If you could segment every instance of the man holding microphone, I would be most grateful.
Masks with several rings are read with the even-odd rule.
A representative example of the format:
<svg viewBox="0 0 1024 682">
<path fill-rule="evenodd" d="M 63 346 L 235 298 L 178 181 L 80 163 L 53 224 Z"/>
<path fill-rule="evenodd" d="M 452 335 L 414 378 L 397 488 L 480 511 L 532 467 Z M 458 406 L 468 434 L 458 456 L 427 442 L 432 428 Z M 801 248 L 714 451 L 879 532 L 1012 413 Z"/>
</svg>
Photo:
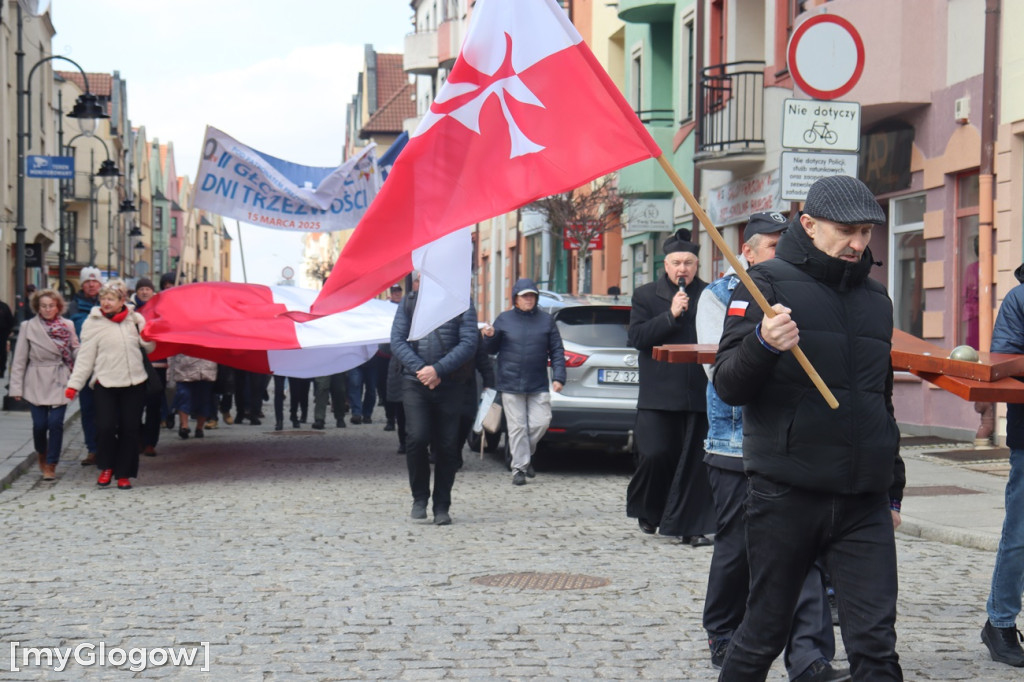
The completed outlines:
<svg viewBox="0 0 1024 682">
<path fill-rule="evenodd" d="M 633 296 L 628 338 L 630 345 L 638 350 L 640 375 L 635 432 L 635 441 L 638 458 L 637 468 L 627 490 L 627 516 L 638 519 L 639 528 L 646 533 L 681 537 L 684 543 L 694 547 L 711 545 L 705 535 L 714 531 L 715 521 L 711 492 L 703 459 L 703 443 L 707 430 L 706 403 L 705 395 L 707 379 L 700 365 L 656 362 L 652 356 L 652 348 L 666 344 L 695 344 L 697 340 L 695 322 L 698 300 L 707 283 L 697 277 L 699 245 L 690 242 L 690 230 L 680 229 L 664 243 L 664 274 L 655 281 L 637 288 Z"/>
</svg>

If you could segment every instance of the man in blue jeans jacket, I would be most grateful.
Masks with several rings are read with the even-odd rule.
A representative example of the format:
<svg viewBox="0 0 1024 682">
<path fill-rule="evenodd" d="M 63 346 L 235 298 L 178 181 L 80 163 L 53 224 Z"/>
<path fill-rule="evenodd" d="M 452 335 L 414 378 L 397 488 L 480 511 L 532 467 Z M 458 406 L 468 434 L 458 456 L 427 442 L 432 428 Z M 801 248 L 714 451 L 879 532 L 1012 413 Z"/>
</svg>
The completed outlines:
<svg viewBox="0 0 1024 682">
<path fill-rule="evenodd" d="M 1024 667 L 1024 651 L 1020 643 L 1021 635 L 1016 626 L 1016 619 L 1021 610 L 1024 581 L 1024 404 L 1007 404 L 1006 444 L 1011 450 L 1010 456 L 1011 470 L 1005 490 L 1005 517 L 996 557 L 987 609 L 988 619 L 981 633 L 982 640 L 988 648 L 992 659 L 1016 667 Z M 1024 284 L 1020 284 L 1009 292 L 1001 305 L 992 334 L 991 353 L 1024 354 Z M 1020 265 L 1014 273 L 1018 281 L 1024 283 L 1024 265 Z"/>
<path fill-rule="evenodd" d="M 466 311 L 444 323 L 421 339 L 409 340 L 411 321 L 418 293 L 411 291 L 396 312 L 391 332 L 391 349 L 402 365 L 402 389 L 407 431 L 406 457 L 413 502 L 410 517 L 416 520 L 426 519 L 427 504 L 431 497 L 429 455 L 434 456 L 433 523 L 437 525 L 451 525 L 450 509 L 451 494 L 459 459 L 458 431 L 464 379 L 463 374 L 475 372 L 473 361 L 479 340 L 475 310 L 471 303 Z"/>
<path fill-rule="evenodd" d="M 707 469 L 715 506 L 717 523 L 703 616 L 713 667 L 720 668 L 730 639 L 742 620 L 749 591 L 750 572 L 745 543 L 746 526 L 743 507 L 747 492 L 747 477 L 743 470 L 742 449 L 742 408 L 725 405 L 710 382 L 707 387 L 708 436 L 704 442 Z M 835 641 L 831 614 L 819 566 L 815 564 L 804 581 L 783 658 L 790 678 L 795 682 L 841 681 L 850 679 L 849 670 L 832 668 L 831 662 L 835 654 Z M 734 290 L 741 285 L 739 277 L 731 268 L 725 275 L 707 286 L 702 295 L 696 318 L 698 344 L 719 344 L 730 298 Z M 776 244 L 789 222 L 780 212 L 763 212 L 751 215 L 743 231 L 742 255 L 751 267 L 774 257 Z M 712 378 L 711 365 L 704 365 L 708 378 Z"/>
</svg>

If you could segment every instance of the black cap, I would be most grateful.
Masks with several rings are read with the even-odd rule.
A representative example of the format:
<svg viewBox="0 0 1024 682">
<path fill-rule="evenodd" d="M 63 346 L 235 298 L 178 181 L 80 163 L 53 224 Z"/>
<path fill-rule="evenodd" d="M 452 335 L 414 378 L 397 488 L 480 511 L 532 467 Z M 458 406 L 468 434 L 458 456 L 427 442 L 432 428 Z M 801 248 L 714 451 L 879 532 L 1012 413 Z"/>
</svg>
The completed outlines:
<svg viewBox="0 0 1024 682">
<path fill-rule="evenodd" d="M 401 285 L 397 283 L 393 284 L 390 288 L 391 291 L 397 291 L 401 292 L 403 290 Z"/>
<path fill-rule="evenodd" d="M 748 222 L 743 231 L 743 241 L 748 242 L 753 236 L 761 234 L 773 234 L 778 233 L 786 229 L 788 220 L 782 213 L 775 211 L 771 212 L 761 212 L 750 215 Z"/>
<path fill-rule="evenodd" d="M 803 212 L 813 217 L 843 224 L 886 224 L 885 214 L 870 190 L 862 181 L 850 176 L 836 175 L 821 178 L 813 183 L 808 192 Z"/>
<path fill-rule="evenodd" d="M 677 231 L 663 243 L 663 252 L 665 256 L 676 252 L 689 252 L 698 255 L 700 247 L 699 244 L 690 242 L 691 232 L 687 228 L 682 228 Z"/>
</svg>

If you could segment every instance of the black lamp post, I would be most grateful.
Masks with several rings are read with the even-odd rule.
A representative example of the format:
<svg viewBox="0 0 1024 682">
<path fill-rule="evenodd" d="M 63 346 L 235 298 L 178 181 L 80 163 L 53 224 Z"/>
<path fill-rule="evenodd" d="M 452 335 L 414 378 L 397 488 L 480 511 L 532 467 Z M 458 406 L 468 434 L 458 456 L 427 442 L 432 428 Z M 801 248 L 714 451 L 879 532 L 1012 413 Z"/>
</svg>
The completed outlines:
<svg viewBox="0 0 1024 682">
<path fill-rule="evenodd" d="M 25 223 L 25 156 L 26 140 L 31 141 L 31 133 L 25 128 L 31 117 L 26 120 L 26 106 L 30 106 L 30 85 L 32 76 L 37 68 L 47 62 L 59 59 L 74 65 L 82 75 L 86 92 L 78 98 L 70 116 L 77 118 L 84 134 L 91 134 L 95 129 L 97 119 L 107 117 L 96 97 L 90 90 L 85 72 L 74 60 L 58 55 L 45 57 L 32 66 L 26 80 L 24 59 L 22 10 L 19 2 L 16 7 L 17 45 L 16 54 L 17 126 L 17 197 L 15 234 L 16 238 L 15 277 L 15 302 L 16 330 L 25 318 L 25 291 L 26 285 L 25 234 L 27 230 Z"/>
</svg>

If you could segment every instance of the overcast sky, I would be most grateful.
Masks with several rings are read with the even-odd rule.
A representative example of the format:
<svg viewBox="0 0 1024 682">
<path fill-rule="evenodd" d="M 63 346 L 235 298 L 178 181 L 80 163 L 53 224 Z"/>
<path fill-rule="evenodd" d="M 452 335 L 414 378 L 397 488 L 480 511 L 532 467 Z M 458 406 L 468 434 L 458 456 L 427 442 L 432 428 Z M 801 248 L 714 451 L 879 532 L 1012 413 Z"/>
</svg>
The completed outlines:
<svg viewBox="0 0 1024 682">
<path fill-rule="evenodd" d="M 409 0 L 91 0 L 51 0 L 50 9 L 54 27 L 53 52 L 74 59 L 88 72 L 118 72 L 127 83 L 129 117 L 133 126 L 145 125 L 149 141 L 173 142 L 177 173 L 195 179 L 205 126 L 209 124 L 256 149 L 293 162 L 313 166 L 338 166 L 344 142 L 345 107 L 354 94 L 366 42 L 381 52 L 402 52 L 404 36 L 412 30 Z M 276 284 L 285 265 L 301 270 L 301 236 L 242 223 L 248 281 L 265 284 Z M 236 238 L 232 259 L 232 278 L 243 281 Z M 235 220 L 227 220 L 230 233 L 235 236 Z M 68 69 L 69 64 L 56 62 L 55 69 Z"/>
</svg>

